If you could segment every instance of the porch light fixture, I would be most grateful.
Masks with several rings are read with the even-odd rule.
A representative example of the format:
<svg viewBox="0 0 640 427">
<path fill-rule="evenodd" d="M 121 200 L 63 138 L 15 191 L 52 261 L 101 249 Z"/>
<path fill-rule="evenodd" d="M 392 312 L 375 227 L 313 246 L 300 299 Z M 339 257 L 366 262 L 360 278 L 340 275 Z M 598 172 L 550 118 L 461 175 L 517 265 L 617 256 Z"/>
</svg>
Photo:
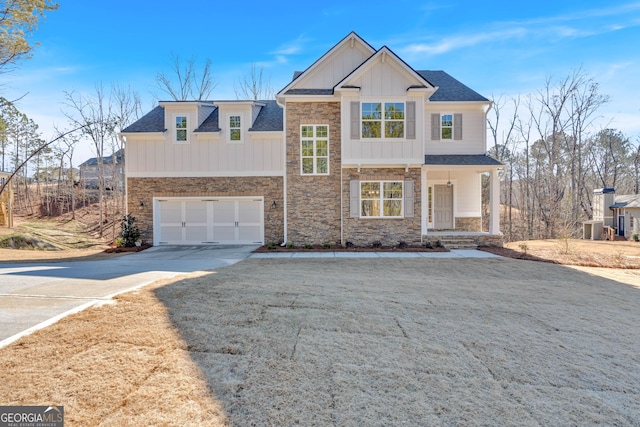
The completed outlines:
<svg viewBox="0 0 640 427">
<path fill-rule="evenodd" d="M 142 208 L 144 208 L 144 203 L 141 199 L 139 207 L 140 206 Z"/>
<path fill-rule="evenodd" d="M 452 184 L 450 180 L 450 170 L 448 173 L 448 178 L 447 187 L 451 188 L 452 186 Z"/>
<path fill-rule="evenodd" d="M 277 203 L 274 199 L 271 205 L 272 209 L 273 209 L 277 208 Z"/>
</svg>

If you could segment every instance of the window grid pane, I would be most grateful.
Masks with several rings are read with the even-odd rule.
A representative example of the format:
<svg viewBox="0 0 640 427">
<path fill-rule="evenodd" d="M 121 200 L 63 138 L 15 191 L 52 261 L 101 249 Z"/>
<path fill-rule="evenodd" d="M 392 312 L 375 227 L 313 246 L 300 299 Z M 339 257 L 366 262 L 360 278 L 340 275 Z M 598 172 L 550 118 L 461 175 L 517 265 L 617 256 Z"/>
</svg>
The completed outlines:
<svg viewBox="0 0 640 427">
<path fill-rule="evenodd" d="M 362 181 L 360 184 L 361 217 L 403 217 L 403 187 L 404 183 L 401 181 Z"/>
<path fill-rule="evenodd" d="M 303 175 L 324 174 L 329 174 L 329 155 L 328 126 L 324 125 L 303 125 L 300 130 L 301 136 L 301 152 L 301 172 Z"/>
</svg>

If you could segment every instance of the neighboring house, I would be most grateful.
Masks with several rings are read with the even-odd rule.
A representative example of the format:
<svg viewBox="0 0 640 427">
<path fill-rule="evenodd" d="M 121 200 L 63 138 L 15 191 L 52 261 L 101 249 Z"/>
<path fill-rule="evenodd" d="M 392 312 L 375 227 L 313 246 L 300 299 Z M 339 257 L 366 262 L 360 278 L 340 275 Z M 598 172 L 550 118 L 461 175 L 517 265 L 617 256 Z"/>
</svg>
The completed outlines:
<svg viewBox="0 0 640 427">
<path fill-rule="evenodd" d="M 121 149 L 109 156 L 103 158 L 103 166 L 105 185 L 108 189 L 115 186 L 122 186 L 124 157 L 124 150 Z M 99 182 L 98 159 L 93 157 L 79 165 L 79 179 L 87 188 L 98 188 Z"/>
<path fill-rule="evenodd" d="M 630 238 L 634 234 L 640 233 L 640 195 L 616 195 L 614 188 L 603 188 L 594 190 L 593 200 L 592 204 L 593 210 L 593 220 L 583 222 L 583 239 L 592 240 L 600 240 L 603 236 L 602 231 L 603 227 L 610 227 L 615 230 L 615 235 Z"/>
<path fill-rule="evenodd" d="M 154 244 L 247 243 L 289 242 L 296 245 L 329 243 L 367 245 L 378 242 L 384 245 L 413 244 L 436 240 L 440 235 L 460 232 L 501 245 L 499 226 L 499 170 L 504 166 L 486 154 L 486 115 L 492 103 L 443 71 L 415 71 L 386 46 L 377 50 L 352 32 L 304 71 L 295 73 L 293 80 L 270 101 L 182 101 L 160 102 L 156 108 L 120 133 L 126 141 L 128 212 L 137 218 L 144 238 Z M 481 174 L 490 174 L 490 229 L 482 233 Z"/>
</svg>

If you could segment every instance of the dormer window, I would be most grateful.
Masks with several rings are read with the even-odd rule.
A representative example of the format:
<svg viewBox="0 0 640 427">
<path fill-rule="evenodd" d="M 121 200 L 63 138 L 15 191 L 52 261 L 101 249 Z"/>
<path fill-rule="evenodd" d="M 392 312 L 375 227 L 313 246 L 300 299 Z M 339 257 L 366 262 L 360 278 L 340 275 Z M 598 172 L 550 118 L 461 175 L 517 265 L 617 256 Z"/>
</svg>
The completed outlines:
<svg viewBox="0 0 640 427">
<path fill-rule="evenodd" d="M 237 115 L 230 115 L 229 118 L 229 140 L 233 142 L 241 142 L 242 138 L 241 123 L 241 116 Z"/>
<path fill-rule="evenodd" d="M 176 132 L 175 137 L 175 142 L 184 143 L 188 141 L 187 126 L 188 123 L 187 116 L 176 116 L 175 121 L 175 128 Z"/>
</svg>

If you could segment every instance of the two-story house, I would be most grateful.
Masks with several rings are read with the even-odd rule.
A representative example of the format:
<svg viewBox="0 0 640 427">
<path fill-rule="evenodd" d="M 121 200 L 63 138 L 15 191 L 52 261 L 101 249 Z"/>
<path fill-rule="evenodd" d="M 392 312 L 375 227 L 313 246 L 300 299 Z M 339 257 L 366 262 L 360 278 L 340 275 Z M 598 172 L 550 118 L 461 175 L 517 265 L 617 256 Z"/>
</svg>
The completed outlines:
<svg viewBox="0 0 640 427">
<path fill-rule="evenodd" d="M 387 245 L 414 244 L 437 240 L 439 235 L 463 232 L 492 242 L 499 241 L 499 162 L 486 155 L 486 115 L 491 102 L 442 71 L 415 71 L 386 46 L 377 50 L 352 32 L 304 71 L 294 73 L 293 80 L 276 95 L 276 100 L 262 101 L 160 102 L 158 107 L 121 132 L 126 141 L 128 212 L 138 218 L 143 237 L 155 245 L 172 244 L 291 242 L 296 245 L 329 243 L 367 245 L 377 242 Z M 490 175 L 490 229 L 482 231 L 481 174 Z"/>
</svg>

